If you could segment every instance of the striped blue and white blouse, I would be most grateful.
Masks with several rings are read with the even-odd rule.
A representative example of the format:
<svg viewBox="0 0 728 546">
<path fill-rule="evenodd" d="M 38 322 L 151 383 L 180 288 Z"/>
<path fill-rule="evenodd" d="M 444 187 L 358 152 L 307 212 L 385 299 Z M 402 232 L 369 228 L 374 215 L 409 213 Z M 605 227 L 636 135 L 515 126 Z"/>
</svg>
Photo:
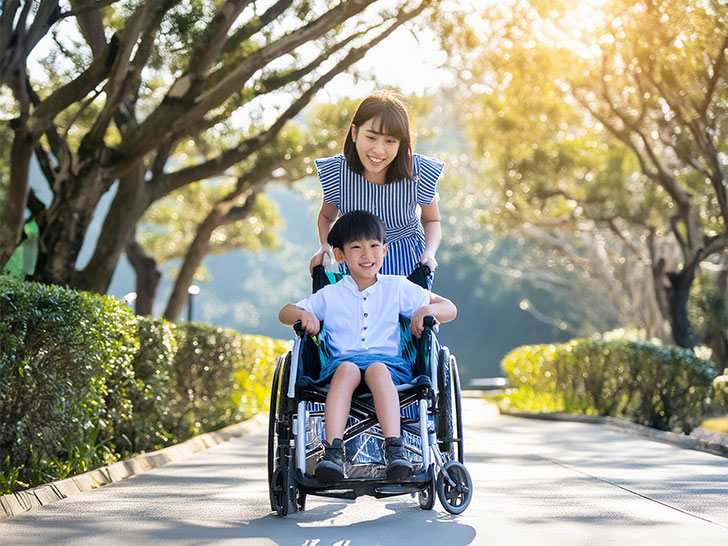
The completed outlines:
<svg viewBox="0 0 728 546">
<path fill-rule="evenodd" d="M 402 180 L 382 185 L 375 184 L 350 169 L 343 153 L 332 157 L 314 160 L 322 186 L 324 201 L 336 205 L 342 214 L 355 210 L 366 210 L 378 216 L 383 222 L 386 229 L 388 250 L 380 273 L 387 275 L 409 275 L 416 266 L 425 247 L 424 230 L 417 212 L 417 204 L 430 205 L 436 197 L 436 185 L 444 167 L 444 162 L 418 154 L 413 154 L 414 178 Z M 340 269 L 342 273 L 348 273 L 345 264 L 341 264 Z"/>
</svg>

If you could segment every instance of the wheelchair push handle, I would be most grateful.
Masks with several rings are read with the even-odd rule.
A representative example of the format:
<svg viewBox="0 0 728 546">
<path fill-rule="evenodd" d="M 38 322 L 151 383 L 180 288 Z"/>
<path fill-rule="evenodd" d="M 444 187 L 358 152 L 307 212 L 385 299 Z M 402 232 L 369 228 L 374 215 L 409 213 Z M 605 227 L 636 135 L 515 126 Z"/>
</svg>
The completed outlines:
<svg viewBox="0 0 728 546">
<path fill-rule="evenodd" d="M 440 323 L 433 315 L 428 315 L 423 318 L 423 325 L 425 330 L 429 330 L 436 333 L 439 332 L 439 327 Z"/>
<path fill-rule="evenodd" d="M 302 326 L 302 322 L 299 320 L 293 324 L 293 328 L 295 333 L 297 337 L 301 338 L 304 337 L 305 333 L 306 333 Z"/>
<path fill-rule="evenodd" d="M 302 323 L 299 319 L 298 321 L 297 321 L 293 324 L 292 328 L 293 328 L 295 333 L 298 338 L 302 338 L 306 336 L 307 334 L 305 329 L 303 328 Z M 316 337 L 314 336 L 316 335 L 312 336 L 310 337 Z"/>
</svg>

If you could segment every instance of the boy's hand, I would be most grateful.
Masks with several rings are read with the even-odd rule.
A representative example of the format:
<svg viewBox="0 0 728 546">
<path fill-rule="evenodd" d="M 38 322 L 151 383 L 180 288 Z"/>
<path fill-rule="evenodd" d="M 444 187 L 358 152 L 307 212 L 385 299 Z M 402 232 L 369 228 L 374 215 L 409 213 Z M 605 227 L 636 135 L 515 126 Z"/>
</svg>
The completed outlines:
<svg viewBox="0 0 728 546">
<path fill-rule="evenodd" d="M 312 336 L 318 334 L 320 327 L 320 322 L 313 313 L 306 311 L 302 310 L 299 319 L 301 322 L 302 327 L 306 332 L 308 334 Z"/>
<path fill-rule="evenodd" d="M 429 307 L 425 306 L 416 311 L 410 320 L 410 328 L 413 335 L 417 338 L 421 338 L 424 328 L 424 317 L 433 313 L 428 312 L 428 308 Z"/>
</svg>

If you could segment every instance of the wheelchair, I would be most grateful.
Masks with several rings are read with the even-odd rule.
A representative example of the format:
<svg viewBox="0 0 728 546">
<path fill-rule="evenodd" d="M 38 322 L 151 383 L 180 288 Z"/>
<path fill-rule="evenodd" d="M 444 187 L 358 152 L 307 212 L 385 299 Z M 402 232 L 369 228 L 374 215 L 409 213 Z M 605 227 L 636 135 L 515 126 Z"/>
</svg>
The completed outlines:
<svg viewBox="0 0 728 546">
<path fill-rule="evenodd" d="M 325 323 L 317 336 L 307 336 L 298 323 L 293 327 L 296 334 L 292 350 L 278 360 L 271 388 L 268 438 L 268 473 L 271 510 L 281 517 L 305 509 L 307 495 L 352 499 L 365 495 L 383 498 L 406 494 L 417 495 L 418 505 L 423 511 L 434 508 L 436 494 L 447 513 L 460 514 L 469 506 L 473 492 L 472 478 L 463 463 L 463 435 L 460 379 L 456 360 L 447 347 L 440 347 L 435 336 L 439 326 L 433 316 L 425 317 L 425 329 L 420 340 L 411 335 L 408 319 L 400 315 L 401 355 L 413 364 L 413 382 L 397 387 L 400 401 L 401 427 L 407 457 L 414 466 L 413 475 L 402 481 L 388 481 L 384 472 L 383 435 L 379 427 L 371 394 L 364 383 L 355 391 L 344 435 L 345 455 L 345 479 L 332 483 L 322 483 L 314 476 L 314 467 L 323 449 L 325 401 L 328 387 L 316 384 L 323 360 L 328 357 L 325 341 Z M 339 280 L 343 275 L 326 271 L 318 265 L 313 271 L 313 291 Z M 420 264 L 410 276 L 410 280 L 425 287 L 429 269 Z"/>
</svg>

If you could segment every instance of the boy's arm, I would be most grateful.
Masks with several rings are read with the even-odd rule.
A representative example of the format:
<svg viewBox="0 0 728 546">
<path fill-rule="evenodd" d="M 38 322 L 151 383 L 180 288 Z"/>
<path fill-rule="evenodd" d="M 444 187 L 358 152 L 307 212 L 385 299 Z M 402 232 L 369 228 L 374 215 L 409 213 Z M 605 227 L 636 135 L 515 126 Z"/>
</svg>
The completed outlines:
<svg viewBox="0 0 728 546">
<path fill-rule="evenodd" d="M 281 323 L 288 326 L 292 326 L 296 322 L 300 320 L 303 328 L 309 335 L 315 335 L 319 332 L 320 326 L 320 322 L 314 314 L 308 311 L 299 308 L 292 304 L 286 304 L 280 311 L 278 317 Z"/>
<path fill-rule="evenodd" d="M 414 313 L 410 322 L 410 327 L 413 334 L 417 338 L 421 337 L 424 328 L 423 323 L 424 317 L 430 315 L 434 316 L 439 322 L 448 322 L 453 320 L 457 315 L 457 309 L 453 303 L 449 300 L 436 294 L 430 293 L 430 304 L 424 306 Z"/>
</svg>

